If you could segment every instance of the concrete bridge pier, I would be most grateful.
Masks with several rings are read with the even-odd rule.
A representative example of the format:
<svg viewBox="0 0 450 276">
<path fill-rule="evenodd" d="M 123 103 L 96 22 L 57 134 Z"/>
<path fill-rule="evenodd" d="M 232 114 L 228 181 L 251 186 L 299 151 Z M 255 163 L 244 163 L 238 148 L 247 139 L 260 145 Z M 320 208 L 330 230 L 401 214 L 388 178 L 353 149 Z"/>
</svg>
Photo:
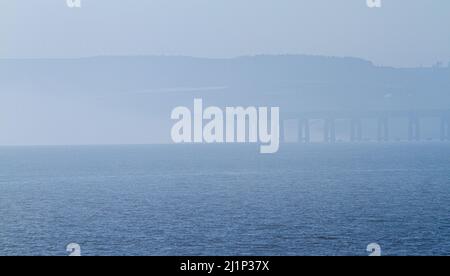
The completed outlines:
<svg viewBox="0 0 450 276">
<path fill-rule="evenodd" d="M 411 141 L 420 141 L 421 137 L 420 128 L 420 120 L 418 116 L 414 114 L 412 114 L 409 116 L 408 135 L 408 140 Z"/>
<path fill-rule="evenodd" d="M 298 140 L 301 144 L 303 142 L 306 143 L 310 143 L 310 126 L 309 119 L 301 119 L 299 120 L 298 131 Z"/>
<path fill-rule="evenodd" d="M 360 119 L 351 119 L 350 126 L 351 131 L 350 136 L 351 143 L 352 142 L 361 142 L 362 140 L 362 123 Z"/>
<path fill-rule="evenodd" d="M 388 142 L 389 140 L 389 126 L 388 119 L 387 117 L 383 117 L 378 119 L 378 141 L 381 142 Z"/>
<path fill-rule="evenodd" d="M 324 138 L 325 142 L 330 143 L 335 143 L 336 141 L 336 133 L 335 120 L 330 118 L 326 119 L 325 118 L 324 136 Z"/>
</svg>

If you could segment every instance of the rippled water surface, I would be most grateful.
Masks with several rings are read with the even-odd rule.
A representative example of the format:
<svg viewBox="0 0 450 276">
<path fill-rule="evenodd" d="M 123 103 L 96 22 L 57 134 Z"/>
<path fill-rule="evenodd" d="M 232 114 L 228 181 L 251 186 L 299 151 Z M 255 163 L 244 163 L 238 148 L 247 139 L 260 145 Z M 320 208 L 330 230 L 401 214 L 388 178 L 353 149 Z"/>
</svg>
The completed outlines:
<svg viewBox="0 0 450 276">
<path fill-rule="evenodd" d="M 260 155 L 258 146 L 91 146 L 69 147 L 16 147 L 0 148 L 0 255 L 67 255 L 66 245 L 73 242 L 81 245 L 83 255 L 367 255 L 366 248 L 369 243 L 380 243 L 383 255 L 450 255 L 450 144 L 431 144 L 299 145 L 283 145 L 279 153 L 274 155 Z"/>
</svg>

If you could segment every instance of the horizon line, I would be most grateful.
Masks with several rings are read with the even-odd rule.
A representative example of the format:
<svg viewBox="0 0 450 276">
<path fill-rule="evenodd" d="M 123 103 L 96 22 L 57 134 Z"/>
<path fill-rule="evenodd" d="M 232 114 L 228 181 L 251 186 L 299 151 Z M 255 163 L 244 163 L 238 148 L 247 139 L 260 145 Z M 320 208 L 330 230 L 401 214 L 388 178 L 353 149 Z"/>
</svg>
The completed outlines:
<svg viewBox="0 0 450 276">
<path fill-rule="evenodd" d="M 62 57 L 0 57 L 0 61 L 8 61 L 15 60 L 20 61 L 31 60 L 47 60 L 51 61 L 56 60 L 79 60 L 90 59 L 113 58 L 187 58 L 192 59 L 215 60 L 234 60 L 246 58 L 275 57 L 303 57 L 318 58 L 341 59 L 351 59 L 366 62 L 374 67 L 382 68 L 403 69 L 428 69 L 437 68 L 441 69 L 450 68 L 450 60 L 446 65 L 445 61 L 438 61 L 431 65 L 401 66 L 378 64 L 369 59 L 355 56 L 347 56 L 312 54 L 289 53 L 279 54 L 255 54 L 241 55 L 226 57 L 213 57 L 177 54 L 134 54 L 130 55 L 122 54 L 88 55 L 84 56 Z"/>
</svg>

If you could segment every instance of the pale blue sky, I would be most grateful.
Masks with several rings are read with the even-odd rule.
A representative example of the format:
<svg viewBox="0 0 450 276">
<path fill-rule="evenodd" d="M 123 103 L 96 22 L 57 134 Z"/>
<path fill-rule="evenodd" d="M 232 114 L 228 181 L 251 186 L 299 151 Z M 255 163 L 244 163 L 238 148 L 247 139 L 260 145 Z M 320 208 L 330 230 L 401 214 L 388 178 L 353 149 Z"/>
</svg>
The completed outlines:
<svg viewBox="0 0 450 276">
<path fill-rule="evenodd" d="M 75 57 L 102 55 L 183 55 L 207 57 L 228 57 L 259 54 L 310 54 L 334 56 L 353 56 L 368 59 L 377 64 L 396 66 L 411 66 L 430 65 L 440 61 L 447 63 L 450 59 L 450 0 L 384 0 L 382 9 L 369 9 L 366 5 L 366 0 L 135 0 L 82 0 L 83 7 L 79 9 L 68 9 L 64 0 L 0 0 L 0 58 Z"/>
</svg>

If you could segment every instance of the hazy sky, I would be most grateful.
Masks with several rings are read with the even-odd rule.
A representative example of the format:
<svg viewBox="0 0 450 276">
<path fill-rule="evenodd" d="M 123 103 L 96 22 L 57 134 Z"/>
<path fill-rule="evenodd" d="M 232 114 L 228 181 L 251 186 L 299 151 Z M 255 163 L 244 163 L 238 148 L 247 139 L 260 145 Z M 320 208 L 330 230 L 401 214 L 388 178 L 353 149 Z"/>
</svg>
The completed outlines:
<svg viewBox="0 0 450 276">
<path fill-rule="evenodd" d="M 370 10 L 366 5 L 366 0 L 135 0 L 82 0 L 82 9 L 69 9 L 66 5 L 66 0 L 0 0 L 0 58 L 56 57 L 75 57 L 101 55 L 184 55 L 208 57 L 229 57 L 252 54 L 313 54 L 335 56 L 353 56 L 368 59 L 380 65 L 408 66 L 431 65 L 438 61 L 447 63 L 450 59 L 450 0 L 382 0 L 383 8 Z"/>
</svg>

